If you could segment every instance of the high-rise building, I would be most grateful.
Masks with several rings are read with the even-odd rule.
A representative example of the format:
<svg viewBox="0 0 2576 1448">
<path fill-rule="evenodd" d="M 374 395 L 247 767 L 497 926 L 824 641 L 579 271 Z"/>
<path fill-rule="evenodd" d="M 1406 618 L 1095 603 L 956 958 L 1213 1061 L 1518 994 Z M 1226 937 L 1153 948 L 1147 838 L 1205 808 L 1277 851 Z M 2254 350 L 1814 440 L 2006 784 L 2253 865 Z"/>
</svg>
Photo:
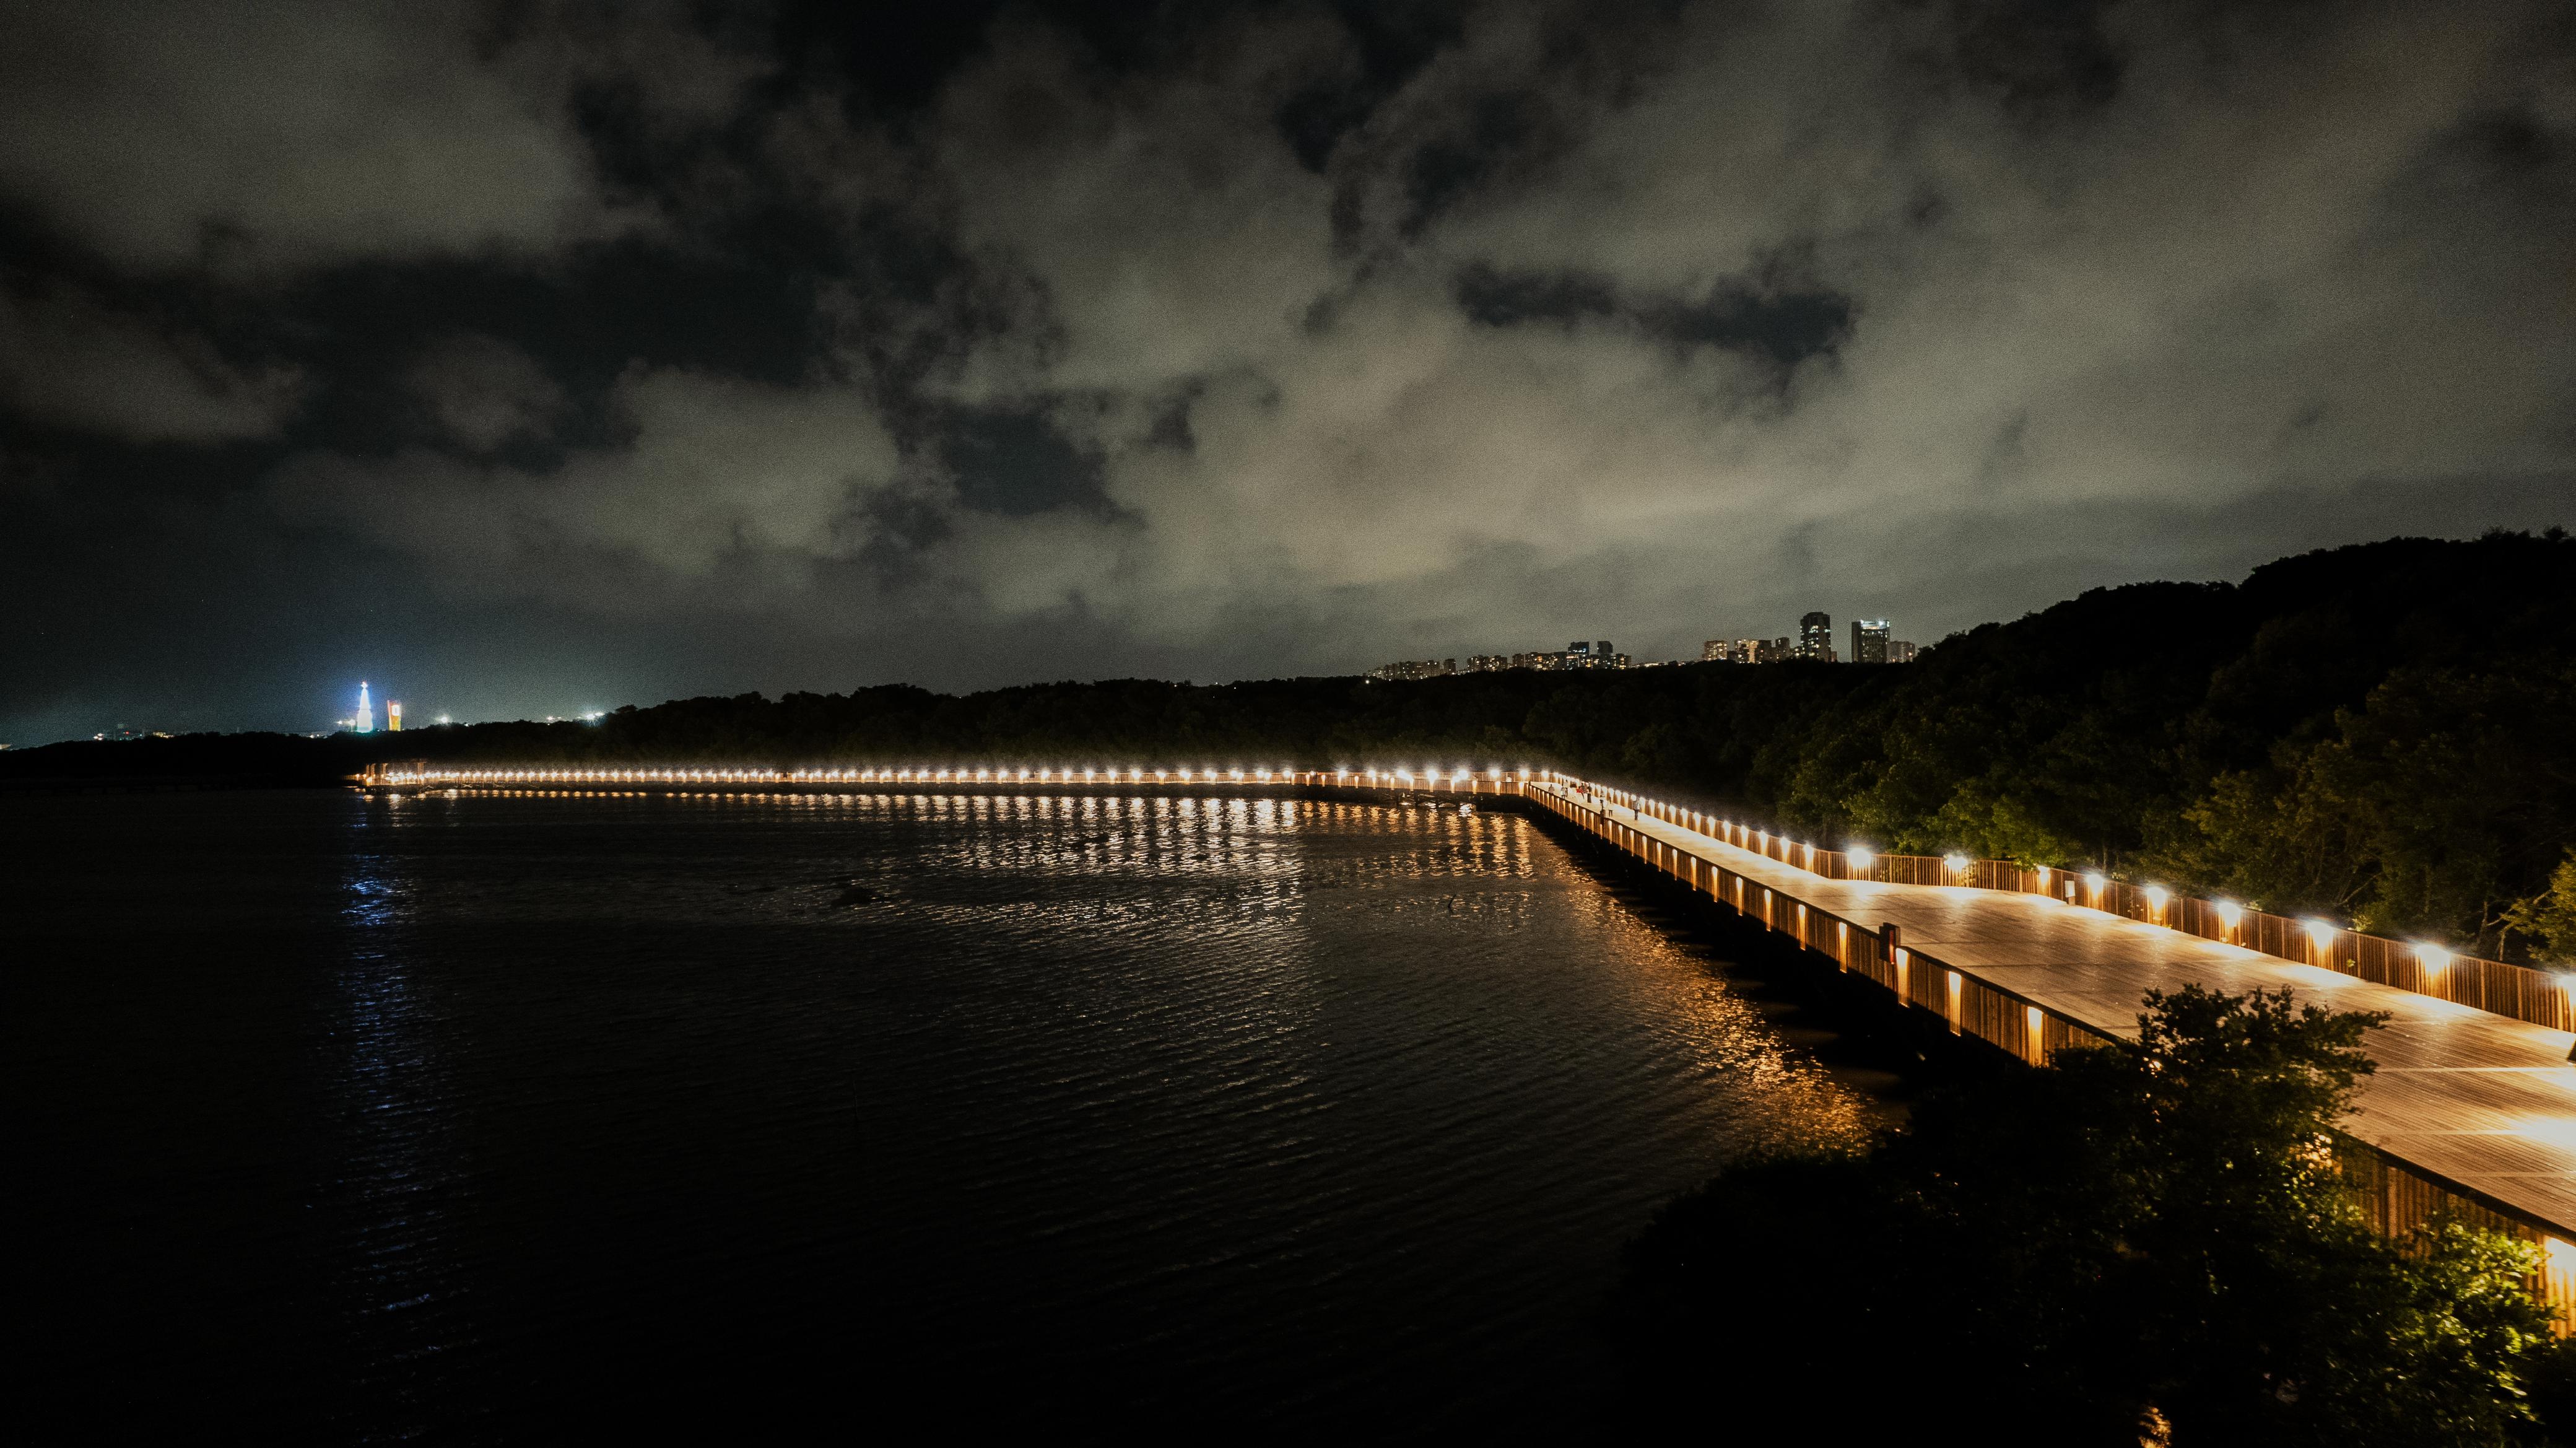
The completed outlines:
<svg viewBox="0 0 2576 1448">
<path fill-rule="evenodd" d="M 373 732 L 373 711 L 369 696 L 367 683 L 362 680 L 357 709 L 353 722 L 353 732 L 364 734 Z"/>
<path fill-rule="evenodd" d="M 1887 663 L 1910 663 L 1915 661 L 1918 646 L 1911 641 L 1890 640 L 1887 646 Z"/>
<path fill-rule="evenodd" d="M 388 732 L 399 732 L 402 727 L 402 704 L 397 700 L 389 699 L 386 703 L 386 725 Z"/>
<path fill-rule="evenodd" d="M 1733 662 L 1733 655 L 1730 641 L 1726 639 L 1711 639 L 1704 642 L 1700 658 L 1702 662 Z"/>
<path fill-rule="evenodd" d="M 1883 664 L 1889 662 L 1890 631 L 1888 621 L 1855 619 L 1852 623 L 1852 640 L 1851 661 L 1857 664 Z"/>
<path fill-rule="evenodd" d="M 1751 638 L 1740 638 L 1733 641 L 1731 647 L 1732 660 L 1737 663 L 1748 664 L 1762 662 L 1763 640 Z"/>
<path fill-rule="evenodd" d="M 1831 616 L 1826 612 L 1817 611 L 1804 614 L 1801 620 L 1798 643 L 1798 657 L 1821 662 L 1830 661 L 1833 655 Z"/>
</svg>

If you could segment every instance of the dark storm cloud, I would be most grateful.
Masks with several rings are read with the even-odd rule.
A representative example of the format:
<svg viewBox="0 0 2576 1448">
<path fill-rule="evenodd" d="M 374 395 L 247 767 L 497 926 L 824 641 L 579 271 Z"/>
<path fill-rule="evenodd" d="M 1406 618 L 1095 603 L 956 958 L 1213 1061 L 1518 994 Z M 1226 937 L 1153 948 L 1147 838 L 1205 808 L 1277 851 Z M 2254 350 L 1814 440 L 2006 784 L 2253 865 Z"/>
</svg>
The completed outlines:
<svg viewBox="0 0 2576 1448">
<path fill-rule="evenodd" d="M 1020 516 L 1068 506 L 1098 509 L 1108 504 L 1101 488 L 1097 461 L 1078 452 L 1042 415 L 988 411 L 957 415 L 945 429 L 944 459 L 957 479 L 959 501 L 966 506 L 1009 516 Z"/>
<path fill-rule="evenodd" d="M 415 712 L 539 712 L 702 689 L 1158 672 L 1213 678 L 1505 649 L 1581 634 L 1660 654 L 1720 633 L 1775 633 L 1806 607 L 1888 614 L 1918 640 L 2123 576 L 2224 576 L 2290 546 L 2555 521 L 2576 474 L 2576 89 L 2565 17 L 2539 0 L 2248 8 L 2193 0 L 1151 6 L 307 5 L 21 5 L 0 58 L 0 602 L 15 618 L 0 739 L 115 722 L 303 722 L 307 678 L 404 675 Z"/>
<path fill-rule="evenodd" d="M 1953 0 L 1951 7 L 1957 69 L 1968 82 L 1993 89 L 2017 116 L 2036 121 L 2106 104 L 2116 96 L 2123 70 L 2122 59 L 2102 27 L 2106 12 L 2114 7 L 2099 0 Z"/>
<path fill-rule="evenodd" d="M 295 411 L 305 389 L 303 372 L 297 367 L 244 365 L 226 357 L 204 334 L 149 307 L 122 307 L 63 278 L 9 278 L 0 273 L 0 388 L 27 422 L 85 430 L 130 443 L 179 442 L 212 443 L 271 434 Z"/>
<path fill-rule="evenodd" d="M 1722 278 L 1705 297 L 1688 300 L 1666 296 L 1623 301 L 1607 278 L 1576 273 L 1505 275 L 1483 266 L 1470 266 L 1456 281 L 1458 303 L 1471 319 L 1486 326 L 1504 327 L 1546 322 L 1568 324 L 1591 320 L 1627 322 L 1641 334 L 1685 347 L 1710 346 L 1766 358 L 1786 369 L 1814 357 L 1829 356 L 1851 333 L 1855 314 L 1852 300 L 1827 289 L 1804 288 L 1775 276 L 1756 281 Z"/>
</svg>

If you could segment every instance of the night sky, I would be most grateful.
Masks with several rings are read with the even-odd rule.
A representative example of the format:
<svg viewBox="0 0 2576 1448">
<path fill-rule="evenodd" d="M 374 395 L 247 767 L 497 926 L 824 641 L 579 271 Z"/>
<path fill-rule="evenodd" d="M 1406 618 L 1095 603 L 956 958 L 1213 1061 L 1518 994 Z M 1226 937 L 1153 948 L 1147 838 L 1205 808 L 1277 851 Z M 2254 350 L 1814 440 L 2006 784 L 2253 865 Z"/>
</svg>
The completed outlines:
<svg viewBox="0 0 2576 1448">
<path fill-rule="evenodd" d="M 1988 3 L 988 6 L 150 4 L 0 3 L 0 740 L 24 745 L 109 728 L 327 728 L 365 677 L 420 719 L 536 716 L 702 693 L 1143 675 L 1219 680 L 1611 640 L 1638 657 L 1693 657 L 1706 636 L 1790 633 L 1801 610 L 1886 616 L 1917 642 L 2113 582 L 2234 576 L 2274 555 L 2378 537 L 2576 522 L 2576 13 L 2561 3 Z"/>
</svg>

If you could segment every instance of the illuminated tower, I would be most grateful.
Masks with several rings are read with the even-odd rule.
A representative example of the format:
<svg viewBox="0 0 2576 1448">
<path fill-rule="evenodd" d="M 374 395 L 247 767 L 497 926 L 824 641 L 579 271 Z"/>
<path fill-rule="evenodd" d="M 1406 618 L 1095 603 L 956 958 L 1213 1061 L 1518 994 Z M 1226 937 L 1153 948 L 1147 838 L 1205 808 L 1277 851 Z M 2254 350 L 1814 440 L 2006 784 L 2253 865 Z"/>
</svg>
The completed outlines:
<svg viewBox="0 0 2576 1448">
<path fill-rule="evenodd" d="M 398 732 L 402 727 L 402 705 L 399 700 L 388 699 L 386 706 L 386 725 L 388 732 Z"/>
<path fill-rule="evenodd" d="M 362 680 L 353 732 L 364 734 L 373 732 L 373 713 L 366 682 Z"/>
<path fill-rule="evenodd" d="M 1822 662 L 1833 662 L 1832 629 L 1830 614 L 1820 611 L 1806 613 L 1801 620 L 1797 657 Z"/>
</svg>

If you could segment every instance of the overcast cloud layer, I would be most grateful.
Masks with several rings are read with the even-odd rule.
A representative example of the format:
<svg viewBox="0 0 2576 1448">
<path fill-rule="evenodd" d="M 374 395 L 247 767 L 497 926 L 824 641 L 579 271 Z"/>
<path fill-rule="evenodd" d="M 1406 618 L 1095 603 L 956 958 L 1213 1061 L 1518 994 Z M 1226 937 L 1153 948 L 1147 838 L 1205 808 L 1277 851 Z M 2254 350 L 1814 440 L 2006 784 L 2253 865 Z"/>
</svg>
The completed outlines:
<svg viewBox="0 0 2576 1448">
<path fill-rule="evenodd" d="M 360 676 L 424 714 L 525 715 L 714 690 L 1354 671 L 1393 657 L 1523 650 L 1606 636 L 1640 657 L 1692 656 L 1706 636 L 1785 633 L 1803 609 L 1881 616 L 1921 642 L 2107 582 L 2232 576 L 2277 553 L 2398 533 L 2576 522 L 2576 18 L 2543 0 L 2331 5 L 1940 3 L 991 8 L 873 21 L 768 9 L 168 3 L 0 11 L 0 566 L 13 622 L 0 674 L 0 738 L 23 743 L 106 727 L 323 726 Z"/>
</svg>

